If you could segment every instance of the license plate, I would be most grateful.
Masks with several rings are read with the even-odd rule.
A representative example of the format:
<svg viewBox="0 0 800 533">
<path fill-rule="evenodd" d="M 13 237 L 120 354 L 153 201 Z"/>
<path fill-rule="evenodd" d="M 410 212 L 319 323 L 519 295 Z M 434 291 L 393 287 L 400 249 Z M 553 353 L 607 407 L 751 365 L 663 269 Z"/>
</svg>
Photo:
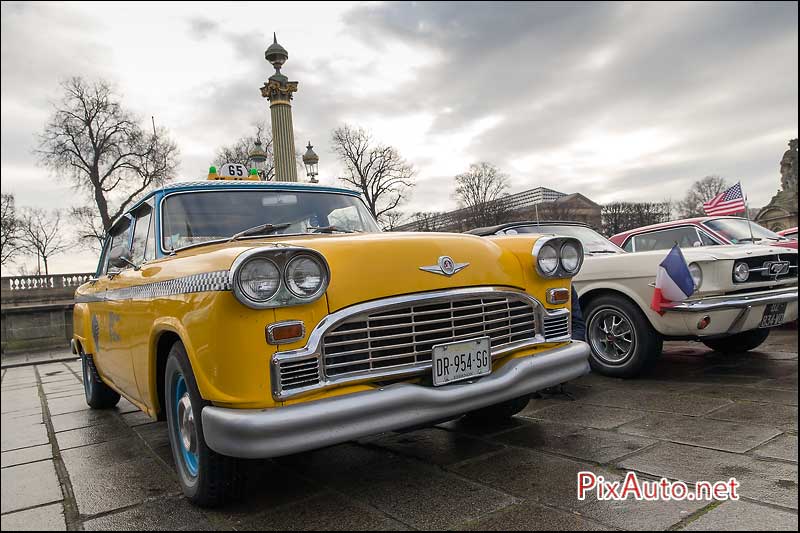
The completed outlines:
<svg viewBox="0 0 800 533">
<path fill-rule="evenodd" d="M 489 374 L 491 370 L 491 355 L 489 337 L 484 337 L 478 339 L 435 345 L 432 351 L 432 362 L 433 382 L 434 386 L 439 386 Z"/>
<path fill-rule="evenodd" d="M 760 324 L 760 328 L 767 328 L 779 325 L 784 323 L 784 317 L 787 306 L 786 302 L 781 303 L 769 304 L 766 308 L 762 320 Z"/>
</svg>

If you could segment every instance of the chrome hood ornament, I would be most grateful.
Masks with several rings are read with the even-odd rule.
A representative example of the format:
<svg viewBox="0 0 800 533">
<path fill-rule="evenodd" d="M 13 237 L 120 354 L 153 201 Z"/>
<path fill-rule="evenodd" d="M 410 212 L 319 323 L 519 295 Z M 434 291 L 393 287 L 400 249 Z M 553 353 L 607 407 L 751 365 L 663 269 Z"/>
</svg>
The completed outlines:
<svg viewBox="0 0 800 533">
<path fill-rule="evenodd" d="M 447 276 L 451 276 L 469 266 L 469 263 L 455 263 L 451 257 L 447 256 L 442 256 L 438 258 L 438 264 L 430 266 L 421 266 L 419 270 Z"/>
</svg>

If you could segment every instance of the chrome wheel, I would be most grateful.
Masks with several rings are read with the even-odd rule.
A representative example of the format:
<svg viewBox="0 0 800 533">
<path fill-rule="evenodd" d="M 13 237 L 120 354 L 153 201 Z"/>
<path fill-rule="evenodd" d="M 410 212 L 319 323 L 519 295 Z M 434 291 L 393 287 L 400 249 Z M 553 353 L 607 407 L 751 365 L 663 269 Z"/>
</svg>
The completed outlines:
<svg viewBox="0 0 800 533">
<path fill-rule="evenodd" d="M 589 341 L 594 355 L 605 363 L 612 365 L 621 365 L 632 356 L 636 348 L 636 333 L 630 320 L 623 312 L 615 308 L 602 308 L 593 315 L 587 328 Z"/>
<path fill-rule="evenodd" d="M 174 388 L 175 408 L 174 406 L 175 420 L 174 418 L 176 443 L 179 448 L 181 458 L 184 466 L 189 476 L 194 477 L 198 474 L 198 456 L 197 452 L 198 445 L 197 430 L 194 418 L 192 405 L 186 383 L 184 377 L 179 375 L 175 381 Z"/>
</svg>

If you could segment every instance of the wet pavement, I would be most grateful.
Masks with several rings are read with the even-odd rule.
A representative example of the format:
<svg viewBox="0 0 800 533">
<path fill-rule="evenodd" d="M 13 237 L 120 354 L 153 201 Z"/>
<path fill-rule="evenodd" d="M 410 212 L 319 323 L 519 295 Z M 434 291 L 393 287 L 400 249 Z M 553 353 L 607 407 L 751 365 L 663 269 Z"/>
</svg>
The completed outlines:
<svg viewBox="0 0 800 533">
<path fill-rule="evenodd" d="M 735 529 L 797 530 L 798 481 L 797 464 L 797 331 L 778 329 L 758 352 L 723 357 L 696 343 L 668 343 L 656 367 L 642 379 L 622 380 L 590 375 L 564 386 L 563 392 L 535 397 L 521 414 L 501 426 L 473 427 L 457 421 L 408 433 L 390 434 L 276 460 L 251 462 L 247 499 L 216 510 L 198 510 L 183 500 L 177 483 L 164 424 L 153 422 L 125 400 L 110 411 L 90 411 L 85 404 L 78 362 L 56 362 L 2 369 L 2 529 L 85 530 L 123 529 L 260 530 L 468 529 L 472 530 Z M 736 477 L 740 484 L 740 502 L 653 502 L 629 500 L 620 502 L 576 498 L 576 474 L 586 469 L 612 480 L 621 480 L 627 471 L 635 471 L 640 478 L 711 482 Z"/>
</svg>

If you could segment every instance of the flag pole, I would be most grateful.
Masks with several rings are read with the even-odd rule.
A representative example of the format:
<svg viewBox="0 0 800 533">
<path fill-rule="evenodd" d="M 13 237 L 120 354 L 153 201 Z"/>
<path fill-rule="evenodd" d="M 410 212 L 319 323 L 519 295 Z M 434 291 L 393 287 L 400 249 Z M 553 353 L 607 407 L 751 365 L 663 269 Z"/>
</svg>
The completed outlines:
<svg viewBox="0 0 800 533">
<path fill-rule="evenodd" d="M 747 195 L 743 194 L 745 202 L 745 213 L 748 223 L 748 225 L 751 237 L 751 243 L 755 244 L 755 241 L 752 228 L 752 225 L 749 214 L 749 208 L 748 199 Z M 741 190 L 741 182 L 739 182 L 740 188 Z"/>
</svg>

